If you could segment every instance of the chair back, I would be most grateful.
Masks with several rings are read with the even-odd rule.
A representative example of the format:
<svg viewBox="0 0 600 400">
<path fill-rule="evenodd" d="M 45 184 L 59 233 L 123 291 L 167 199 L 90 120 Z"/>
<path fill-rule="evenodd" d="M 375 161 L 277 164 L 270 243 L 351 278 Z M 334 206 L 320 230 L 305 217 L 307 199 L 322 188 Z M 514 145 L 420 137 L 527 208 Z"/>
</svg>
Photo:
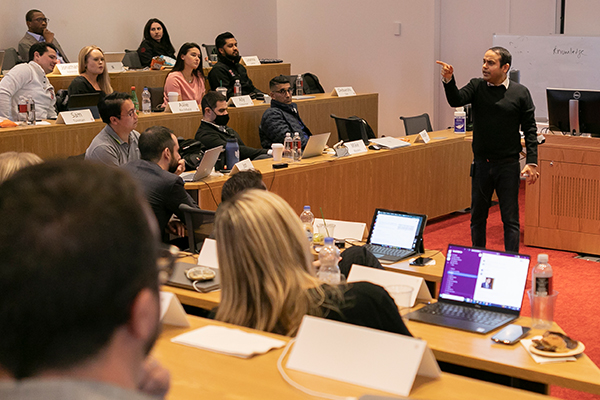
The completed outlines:
<svg viewBox="0 0 600 400">
<path fill-rule="evenodd" d="M 428 113 L 425 113 L 420 115 L 411 117 L 405 117 L 401 116 L 400 118 L 404 123 L 405 131 L 406 135 L 418 134 L 420 132 L 424 130 L 430 132 L 433 130 Z"/>
<path fill-rule="evenodd" d="M 163 104 L 164 100 L 164 88 L 162 87 L 148 87 L 151 97 L 151 109 L 154 110 L 160 105 Z"/>
<path fill-rule="evenodd" d="M 12 69 L 15 65 L 24 62 L 29 62 L 24 60 L 22 61 L 19 57 L 18 53 L 15 48 L 7 48 L 4 52 L 4 56 L 3 61 L 1 66 L 0 64 L 0 69 L 1 71 L 8 70 Z"/>
<path fill-rule="evenodd" d="M 179 208 L 184 214 L 189 246 L 189 251 L 195 253 L 199 252 L 196 240 L 195 232 L 202 226 L 214 223 L 215 217 L 215 211 L 203 210 L 184 204 L 180 204 Z M 204 238 L 199 242 L 199 244 L 203 242 Z"/>
<path fill-rule="evenodd" d="M 123 58 L 122 62 L 124 66 L 126 66 L 131 69 L 141 69 L 143 68 L 138 54 L 136 50 L 127 50 L 126 48 L 125 52 L 125 56 Z"/>
<path fill-rule="evenodd" d="M 366 127 L 366 122 L 364 119 L 356 117 L 344 118 L 332 114 L 329 116 L 335 120 L 338 133 L 338 139 L 345 142 L 349 142 L 357 140 L 362 140 L 367 146 L 369 143 Z"/>
</svg>

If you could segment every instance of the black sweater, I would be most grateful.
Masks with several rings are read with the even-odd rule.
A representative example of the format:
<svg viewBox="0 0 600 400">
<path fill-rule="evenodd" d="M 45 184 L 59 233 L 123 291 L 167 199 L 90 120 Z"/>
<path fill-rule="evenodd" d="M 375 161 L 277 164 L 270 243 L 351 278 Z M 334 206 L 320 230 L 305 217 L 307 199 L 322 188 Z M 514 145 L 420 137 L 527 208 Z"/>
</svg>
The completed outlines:
<svg viewBox="0 0 600 400">
<path fill-rule="evenodd" d="M 534 114 L 535 108 L 530 93 L 526 87 L 510 80 L 508 90 L 503 86 L 489 86 L 486 81 L 481 78 L 473 78 L 469 83 L 459 90 L 453 77 L 444 87 L 448 103 L 453 107 L 458 107 L 471 103 L 473 115 L 473 142 L 472 147 L 475 160 L 491 159 L 496 160 L 511 158 L 517 159 L 522 148 L 519 128 L 524 132 L 527 154 L 527 163 L 537 164 L 537 131 Z"/>
</svg>

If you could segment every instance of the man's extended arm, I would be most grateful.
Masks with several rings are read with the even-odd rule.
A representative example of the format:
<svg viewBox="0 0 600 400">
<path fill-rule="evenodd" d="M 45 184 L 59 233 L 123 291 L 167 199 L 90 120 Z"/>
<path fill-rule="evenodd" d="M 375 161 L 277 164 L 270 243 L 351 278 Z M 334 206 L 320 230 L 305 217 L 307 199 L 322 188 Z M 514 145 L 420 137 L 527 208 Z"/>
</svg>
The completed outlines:
<svg viewBox="0 0 600 400">
<path fill-rule="evenodd" d="M 8 119 L 12 118 L 12 97 L 17 92 L 31 79 L 31 74 L 26 70 L 19 69 L 17 73 L 7 74 L 0 82 L 0 117 L 8 118 Z"/>
</svg>

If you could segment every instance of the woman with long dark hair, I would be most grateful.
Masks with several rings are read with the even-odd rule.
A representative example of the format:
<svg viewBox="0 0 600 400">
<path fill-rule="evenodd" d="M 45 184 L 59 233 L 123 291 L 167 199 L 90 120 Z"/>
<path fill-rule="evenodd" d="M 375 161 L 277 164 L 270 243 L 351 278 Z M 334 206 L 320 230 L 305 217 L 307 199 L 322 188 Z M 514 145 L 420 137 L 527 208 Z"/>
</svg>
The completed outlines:
<svg viewBox="0 0 600 400">
<path fill-rule="evenodd" d="M 188 42 L 182 45 L 177 55 L 176 62 L 172 70 L 166 77 L 164 88 L 164 105 L 167 105 L 169 92 L 178 92 L 180 101 L 195 100 L 200 105 L 203 96 L 205 92 L 205 79 L 202 67 L 202 58 L 199 44 Z"/>
<path fill-rule="evenodd" d="M 166 26 L 159 19 L 151 18 L 146 24 L 144 28 L 144 38 L 137 50 L 142 66 L 149 67 L 153 57 L 163 55 L 173 58 L 175 58 L 175 50 L 171 42 Z"/>
</svg>

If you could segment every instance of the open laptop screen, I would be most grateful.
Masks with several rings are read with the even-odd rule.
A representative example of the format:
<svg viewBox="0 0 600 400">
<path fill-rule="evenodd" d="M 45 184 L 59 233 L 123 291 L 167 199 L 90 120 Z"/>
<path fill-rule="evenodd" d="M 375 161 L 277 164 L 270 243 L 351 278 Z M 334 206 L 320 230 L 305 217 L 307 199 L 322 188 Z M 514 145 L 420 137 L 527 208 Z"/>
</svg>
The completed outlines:
<svg viewBox="0 0 600 400">
<path fill-rule="evenodd" d="M 491 306 L 520 311 L 525 287 L 530 259 L 528 255 L 513 254 L 490 250 L 477 249 L 449 244 L 440 290 L 439 298 L 458 301 L 486 306 Z"/>
<path fill-rule="evenodd" d="M 368 243 L 388 247 L 407 249 L 415 249 L 425 222 L 425 216 L 385 210 L 377 209 L 374 216 Z"/>
</svg>

